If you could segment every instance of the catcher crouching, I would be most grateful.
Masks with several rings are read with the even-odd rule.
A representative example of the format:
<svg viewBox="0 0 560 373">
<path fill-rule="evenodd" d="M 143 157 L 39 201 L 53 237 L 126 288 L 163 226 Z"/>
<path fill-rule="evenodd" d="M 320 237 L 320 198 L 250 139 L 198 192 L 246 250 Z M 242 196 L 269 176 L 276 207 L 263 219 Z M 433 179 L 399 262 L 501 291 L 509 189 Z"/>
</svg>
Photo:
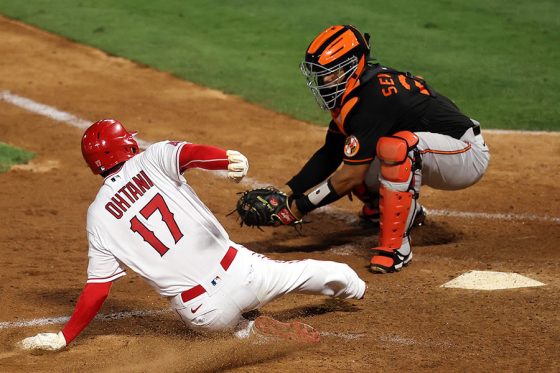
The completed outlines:
<svg viewBox="0 0 560 373">
<path fill-rule="evenodd" d="M 309 45 L 300 68 L 320 107 L 330 112 L 331 118 L 323 146 L 315 152 L 299 172 L 288 181 L 283 192 L 271 189 L 251 191 L 244 195 L 238 206 L 239 212 L 246 225 L 292 225 L 300 223 L 303 216 L 317 208 L 335 202 L 343 196 L 352 193 L 364 203 L 361 216 L 379 222 L 378 243 L 371 251 L 370 270 L 375 273 L 385 273 L 399 271 L 413 259 L 409 235 L 412 225 L 424 219 L 425 211 L 418 201 L 421 185 L 428 185 L 436 189 L 449 190 L 465 189 L 479 181 L 486 171 L 490 157 L 489 150 L 482 136 L 480 123 L 464 114 L 451 100 L 434 89 L 421 77 L 382 65 L 371 53 L 368 34 L 363 34 L 351 25 L 335 25 L 324 30 Z"/>
</svg>

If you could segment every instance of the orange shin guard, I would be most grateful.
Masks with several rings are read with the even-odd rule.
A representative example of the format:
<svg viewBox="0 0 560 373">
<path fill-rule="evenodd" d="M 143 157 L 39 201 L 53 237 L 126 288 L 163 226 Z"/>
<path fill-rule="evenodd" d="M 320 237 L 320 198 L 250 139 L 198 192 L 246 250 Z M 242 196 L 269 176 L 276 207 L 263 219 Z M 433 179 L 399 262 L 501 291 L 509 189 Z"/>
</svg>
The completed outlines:
<svg viewBox="0 0 560 373">
<path fill-rule="evenodd" d="M 401 192 L 389 189 L 382 184 L 380 187 L 380 222 L 379 245 L 381 247 L 396 250 L 400 248 L 402 243 L 403 237 L 406 227 L 408 217 L 410 210 L 413 197 L 413 192 Z"/>
</svg>

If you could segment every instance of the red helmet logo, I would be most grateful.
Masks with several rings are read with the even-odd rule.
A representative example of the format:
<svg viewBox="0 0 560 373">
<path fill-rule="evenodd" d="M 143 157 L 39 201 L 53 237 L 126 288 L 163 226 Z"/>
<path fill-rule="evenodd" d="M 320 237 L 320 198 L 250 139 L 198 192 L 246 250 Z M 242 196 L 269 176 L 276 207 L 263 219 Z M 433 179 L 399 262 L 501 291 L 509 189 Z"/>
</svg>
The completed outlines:
<svg viewBox="0 0 560 373">
<path fill-rule="evenodd" d="M 100 174 L 133 157 L 137 154 L 139 150 L 137 142 L 132 138 L 137 132 L 128 132 L 120 122 L 112 119 L 105 119 L 93 123 L 85 132 L 82 138 L 81 147 L 84 159 L 94 174 Z"/>
</svg>

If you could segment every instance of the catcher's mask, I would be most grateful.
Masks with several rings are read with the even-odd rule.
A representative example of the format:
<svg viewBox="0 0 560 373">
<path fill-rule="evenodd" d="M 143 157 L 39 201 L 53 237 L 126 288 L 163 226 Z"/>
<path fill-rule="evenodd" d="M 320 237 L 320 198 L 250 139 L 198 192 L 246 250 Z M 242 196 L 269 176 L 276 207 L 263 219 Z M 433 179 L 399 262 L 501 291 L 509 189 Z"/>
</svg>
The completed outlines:
<svg viewBox="0 0 560 373">
<path fill-rule="evenodd" d="M 81 144 L 82 154 L 86 162 L 94 174 L 101 174 L 119 164 L 135 156 L 139 150 L 138 143 L 133 139 L 137 132 L 128 132 L 119 121 L 111 119 L 105 119 L 93 123 L 85 132 L 82 138 Z"/>
<path fill-rule="evenodd" d="M 348 25 L 338 25 L 329 27 L 317 36 L 311 43 L 306 51 L 305 60 L 301 63 L 300 68 L 307 80 L 307 85 L 314 95 L 320 107 L 325 110 L 332 110 L 339 106 L 346 90 L 350 91 L 349 87 L 354 85 L 364 70 L 369 59 L 370 49 L 368 41 L 369 35 L 363 36 L 355 27 Z"/>
</svg>

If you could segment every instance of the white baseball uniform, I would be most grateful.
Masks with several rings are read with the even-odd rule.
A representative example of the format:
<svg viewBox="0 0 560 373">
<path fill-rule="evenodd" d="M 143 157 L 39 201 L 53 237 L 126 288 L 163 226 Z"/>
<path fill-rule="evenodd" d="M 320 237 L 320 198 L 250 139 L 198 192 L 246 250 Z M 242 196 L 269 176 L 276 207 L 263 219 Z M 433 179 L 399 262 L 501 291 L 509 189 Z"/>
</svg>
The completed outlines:
<svg viewBox="0 0 560 373">
<path fill-rule="evenodd" d="M 173 306 L 189 327 L 210 330 L 218 330 L 235 326 L 243 312 L 255 309 L 283 294 L 294 292 L 326 295 L 347 298 L 362 298 L 367 286 L 348 265 L 339 263 L 311 260 L 288 262 L 273 261 L 230 241 L 227 232 L 189 186 L 179 170 L 179 154 L 184 142 L 164 142 L 154 144 L 138 155 L 127 161 L 119 171 L 108 176 L 88 211 L 87 224 L 89 248 L 88 283 L 108 282 L 125 275 L 124 265 L 138 273 L 162 296 L 170 297 Z"/>
</svg>

